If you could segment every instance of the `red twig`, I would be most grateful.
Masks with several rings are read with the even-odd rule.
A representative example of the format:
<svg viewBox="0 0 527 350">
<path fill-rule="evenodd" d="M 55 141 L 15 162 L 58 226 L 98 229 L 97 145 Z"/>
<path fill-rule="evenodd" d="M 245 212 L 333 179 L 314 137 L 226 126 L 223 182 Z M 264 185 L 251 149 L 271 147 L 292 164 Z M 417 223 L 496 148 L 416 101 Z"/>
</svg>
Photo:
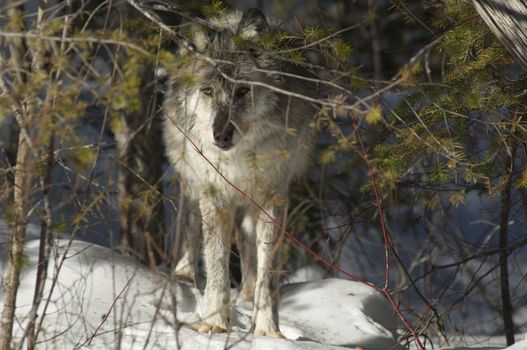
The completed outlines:
<svg viewBox="0 0 527 350">
<path fill-rule="evenodd" d="M 368 158 L 368 154 L 355 119 L 351 117 L 367 164 L 371 182 L 374 190 L 377 208 L 380 218 L 381 228 L 383 232 L 386 270 L 385 282 L 385 286 L 382 288 L 376 286 L 372 283 L 361 278 L 353 274 L 330 262 L 314 251 L 301 241 L 286 231 L 282 224 L 269 214 L 260 204 L 225 177 L 217 167 L 205 156 L 203 152 L 198 146 L 179 126 L 170 116 L 167 116 L 173 125 L 180 131 L 187 141 L 193 146 L 196 151 L 217 173 L 222 179 L 239 193 L 246 198 L 263 214 L 267 217 L 274 226 L 281 230 L 287 238 L 298 245 L 314 258 L 328 267 L 372 288 L 384 294 L 387 298 L 392 307 L 405 326 L 415 339 L 419 349 L 424 350 L 423 345 L 413 329 L 406 320 L 388 290 L 389 266 L 389 260 L 387 234 L 381 206 L 380 198 L 373 173 L 373 167 Z"/>
<path fill-rule="evenodd" d="M 361 146 L 365 160 L 367 164 L 370 180 L 372 184 L 377 209 L 379 216 L 380 224 L 383 235 L 385 258 L 385 285 L 381 290 L 386 296 L 395 311 L 405 326 L 412 335 L 418 345 L 419 349 L 424 350 L 424 347 L 414 330 L 409 324 L 401 312 L 388 290 L 389 280 L 389 251 L 388 236 L 382 208 L 381 202 L 373 170 L 373 165 L 369 159 L 367 150 L 355 118 L 351 115 L 351 119 L 356 132 L 357 138 Z"/>
<path fill-rule="evenodd" d="M 386 227 L 382 208 L 381 201 L 378 191 L 372 165 L 369 159 L 368 153 L 361 135 L 355 118 L 351 115 L 351 119 L 356 132 L 357 138 L 359 141 L 368 169 L 368 174 L 373 187 L 374 196 L 377 209 L 379 216 L 381 229 L 383 234 L 383 238 L 385 257 L 385 284 L 383 289 L 387 289 L 389 282 L 389 259 L 388 240 Z"/>
<path fill-rule="evenodd" d="M 104 323 L 105 323 L 109 316 L 112 310 L 117 302 L 117 300 L 121 299 L 122 296 L 124 292 L 131 282 L 131 281 L 133 277 L 131 277 L 127 282 L 120 292 L 113 301 L 109 309 L 105 315 L 104 315 L 102 320 L 90 337 L 87 341 L 87 345 L 90 345 L 92 341 Z"/>
</svg>

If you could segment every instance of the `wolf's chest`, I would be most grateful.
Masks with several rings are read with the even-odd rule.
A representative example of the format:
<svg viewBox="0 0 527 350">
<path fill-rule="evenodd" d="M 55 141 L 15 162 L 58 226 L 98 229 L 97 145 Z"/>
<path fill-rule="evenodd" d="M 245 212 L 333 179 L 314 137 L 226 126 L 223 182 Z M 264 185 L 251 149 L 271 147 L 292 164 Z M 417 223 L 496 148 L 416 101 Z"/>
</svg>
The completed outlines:
<svg viewBox="0 0 527 350">
<path fill-rule="evenodd" d="M 198 152 L 192 150 L 194 154 L 188 154 L 193 159 L 189 164 L 193 168 L 191 173 L 187 174 L 196 186 L 211 186 L 225 194 L 238 192 L 236 188 L 248 194 L 255 194 L 271 190 L 277 178 L 277 174 L 274 166 L 276 159 L 273 155 L 264 153 L 246 152 L 234 153 L 218 152 L 213 149 Z"/>
</svg>

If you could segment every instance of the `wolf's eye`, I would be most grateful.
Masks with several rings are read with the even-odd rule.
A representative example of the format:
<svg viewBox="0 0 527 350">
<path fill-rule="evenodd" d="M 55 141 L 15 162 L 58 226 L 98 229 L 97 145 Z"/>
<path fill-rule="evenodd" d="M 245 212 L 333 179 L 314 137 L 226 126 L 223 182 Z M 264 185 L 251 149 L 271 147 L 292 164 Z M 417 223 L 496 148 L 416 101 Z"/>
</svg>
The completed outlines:
<svg viewBox="0 0 527 350">
<path fill-rule="evenodd" d="M 202 88 L 200 91 L 204 94 L 208 96 L 212 96 L 213 92 L 213 88 L 211 87 L 204 87 L 206 88 Z"/>
<path fill-rule="evenodd" d="M 237 97 L 240 98 L 244 96 L 249 92 L 249 88 L 247 87 L 241 87 L 237 89 L 236 94 Z"/>
</svg>

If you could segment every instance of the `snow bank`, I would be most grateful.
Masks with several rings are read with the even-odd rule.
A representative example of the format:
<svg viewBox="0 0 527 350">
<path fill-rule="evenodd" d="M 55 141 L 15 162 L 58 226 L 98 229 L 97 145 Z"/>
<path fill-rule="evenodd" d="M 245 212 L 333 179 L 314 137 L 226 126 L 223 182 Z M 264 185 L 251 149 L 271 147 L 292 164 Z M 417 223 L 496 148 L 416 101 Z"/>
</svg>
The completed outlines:
<svg viewBox="0 0 527 350">
<path fill-rule="evenodd" d="M 527 350 L 527 339 L 520 341 L 505 349 L 508 350 Z"/>
<path fill-rule="evenodd" d="M 58 240 L 50 266 L 45 291 L 46 300 L 41 304 L 39 315 L 46 313 L 39 338 L 39 348 L 59 348 L 68 349 L 84 347 L 95 349 L 115 348 L 118 343 L 124 349 L 223 349 L 227 347 L 237 350 L 248 349 L 296 349 L 338 349 L 355 346 L 366 349 L 383 350 L 397 347 L 393 336 L 396 326 L 393 312 L 384 298 L 373 290 L 359 283 L 336 279 L 329 279 L 285 285 L 282 289 L 279 309 L 281 330 L 288 339 L 278 339 L 254 336 L 248 332 L 250 325 L 250 306 L 237 301 L 231 317 L 233 326 L 230 333 L 213 335 L 200 334 L 183 325 L 199 321 L 201 296 L 198 290 L 184 284 L 171 282 L 166 276 L 152 272 L 132 260 L 103 247 L 79 241 L 73 242 L 65 255 L 68 244 L 67 240 Z M 14 339 L 21 339 L 33 296 L 38 247 L 38 242 L 32 241 L 26 245 L 27 264 L 22 273 L 17 312 L 18 323 Z M 50 297 L 53 275 L 58 275 Z M 0 269 L 5 271 L 5 260 Z"/>
</svg>

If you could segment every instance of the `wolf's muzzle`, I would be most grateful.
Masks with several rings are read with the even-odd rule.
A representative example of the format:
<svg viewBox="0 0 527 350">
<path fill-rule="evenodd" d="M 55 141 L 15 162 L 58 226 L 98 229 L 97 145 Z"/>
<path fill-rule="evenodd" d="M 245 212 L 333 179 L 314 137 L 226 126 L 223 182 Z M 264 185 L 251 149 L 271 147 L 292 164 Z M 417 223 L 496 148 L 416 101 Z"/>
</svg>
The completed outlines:
<svg viewBox="0 0 527 350">
<path fill-rule="evenodd" d="M 214 131 L 214 140 L 215 140 L 214 144 L 220 148 L 224 150 L 228 150 L 229 149 L 233 146 L 233 141 L 232 143 L 233 138 L 234 128 L 230 123 L 226 128 L 222 128 L 222 129 L 218 131 Z"/>
<path fill-rule="evenodd" d="M 224 117 L 223 119 L 221 115 L 217 116 L 214 122 L 213 127 L 214 144 L 218 147 L 224 150 L 228 150 L 233 146 L 233 142 L 234 126 L 228 119 Z"/>
</svg>

